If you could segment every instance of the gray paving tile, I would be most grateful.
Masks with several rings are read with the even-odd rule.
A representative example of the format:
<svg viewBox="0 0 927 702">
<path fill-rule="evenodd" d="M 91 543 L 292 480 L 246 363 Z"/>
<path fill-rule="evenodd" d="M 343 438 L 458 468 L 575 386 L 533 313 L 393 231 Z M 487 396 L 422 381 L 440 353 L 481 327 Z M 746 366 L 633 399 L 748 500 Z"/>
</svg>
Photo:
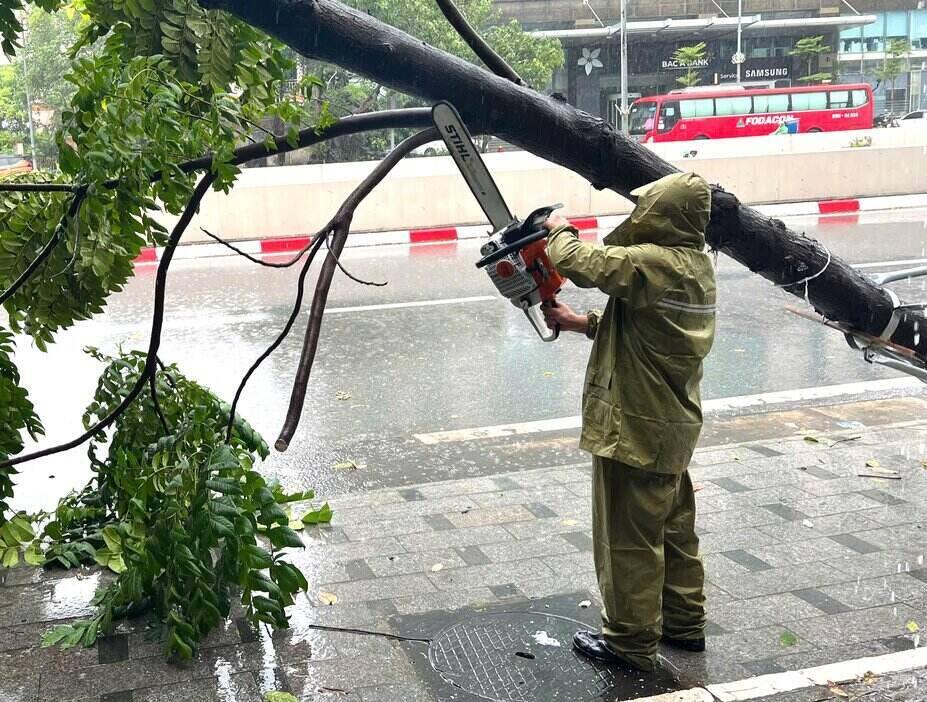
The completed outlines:
<svg viewBox="0 0 927 702">
<path fill-rule="evenodd" d="M 352 603 L 395 598 L 410 595 L 432 592 L 436 589 L 424 574 L 411 574 L 400 576 L 377 578 L 362 581 L 326 584 L 317 589 L 321 591 L 332 592 L 338 596 L 339 602 Z"/>
<path fill-rule="evenodd" d="M 423 519 L 428 525 L 432 529 L 436 531 L 446 531 L 455 529 L 455 524 L 443 515 L 437 514 L 423 516 Z"/>
<path fill-rule="evenodd" d="M 133 691 L 129 690 L 130 691 L 122 691 L 111 693 L 100 695 L 100 702 L 133 702 L 134 698 Z"/>
<path fill-rule="evenodd" d="M 877 528 L 879 524 L 868 517 L 870 510 L 865 513 L 853 513 L 827 516 L 769 526 L 758 527 L 759 531 L 775 536 L 777 541 L 788 542 L 806 540 L 844 533 L 854 533 Z"/>
<path fill-rule="evenodd" d="M 823 647 L 837 643 L 848 644 L 879 639 L 888 636 L 903 635 L 906 631 L 905 625 L 910 620 L 916 618 L 916 611 L 904 604 L 892 605 L 848 612 L 794 622 L 790 626 L 798 635 L 818 646 Z"/>
<path fill-rule="evenodd" d="M 129 640 L 127 635 L 123 634 L 117 634 L 115 635 L 105 636 L 97 641 L 98 659 L 98 664 L 107 664 L 127 660 L 129 657 Z"/>
<path fill-rule="evenodd" d="M 812 518 L 836 514 L 874 509 L 878 507 L 877 503 L 857 492 L 825 496 L 818 496 L 793 503 L 794 508 Z"/>
<path fill-rule="evenodd" d="M 758 660 L 745 662 L 741 664 L 754 675 L 757 676 L 784 672 L 786 669 L 773 659 L 762 659 Z"/>
<path fill-rule="evenodd" d="M 577 531 L 587 531 L 591 529 L 591 508 L 581 507 L 574 505 L 571 510 L 571 516 L 558 519 L 538 519 L 528 522 L 518 522 L 505 525 L 506 530 L 519 540 L 553 537 L 566 532 Z"/>
<path fill-rule="evenodd" d="M 810 475 L 820 480 L 829 481 L 839 479 L 839 476 L 833 472 L 816 465 L 810 465 L 799 468 L 799 470 L 808 475 Z"/>
<path fill-rule="evenodd" d="M 525 505 L 525 508 L 536 518 L 542 519 L 549 518 L 554 518 L 558 516 L 556 512 L 547 506 L 538 502 Z"/>
<path fill-rule="evenodd" d="M 515 579 L 513 583 L 527 598 L 536 599 L 567 593 L 584 592 L 588 593 L 597 607 L 601 606 L 597 580 L 594 571 L 575 573 L 557 573 L 544 576 L 525 579 Z"/>
<path fill-rule="evenodd" d="M 506 490 L 516 490 L 521 488 L 522 484 L 507 476 L 497 476 L 493 478 L 493 480 L 499 490 L 505 491 Z"/>
<path fill-rule="evenodd" d="M 422 517 L 428 515 L 462 511 L 478 508 L 478 504 L 467 495 L 456 495 L 450 497 L 418 500 L 410 502 L 394 503 L 375 507 L 372 511 L 368 510 L 368 515 L 375 519 L 385 519 L 390 520 L 411 517 Z"/>
<path fill-rule="evenodd" d="M 425 497 L 421 491 L 417 489 L 406 489 L 402 490 L 397 491 L 404 501 L 420 501 L 425 499 Z"/>
<path fill-rule="evenodd" d="M 441 549 L 441 550 L 399 554 L 392 556 L 381 556 L 367 559 L 367 564 L 375 577 L 385 577 L 415 573 L 423 573 L 430 572 L 433 567 L 438 564 L 446 568 L 461 567 L 468 564 L 457 551 L 450 549 Z"/>
<path fill-rule="evenodd" d="M 749 444 L 744 447 L 747 448 L 754 452 L 766 457 L 783 456 L 783 452 L 777 450 L 762 444 Z"/>
<path fill-rule="evenodd" d="M 349 541 L 353 542 L 393 536 L 405 535 L 420 532 L 430 532 L 433 528 L 423 517 L 411 517 L 388 520 L 374 520 L 364 523 L 344 526 L 344 531 Z"/>
<path fill-rule="evenodd" d="M 577 531 L 574 531 L 560 534 L 560 538 L 570 545 L 580 551 L 586 551 L 591 552 L 593 549 L 593 540 L 589 533 Z"/>
<path fill-rule="evenodd" d="M 394 536 L 384 538 L 373 538 L 339 544 L 323 546 L 310 546 L 302 552 L 312 559 L 319 559 L 323 558 L 335 561 L 345 561 L 384 555 L 391 555 L 404 552 L 404 548 Z"/>
<path fill-rule="evenodd" d="M 805 564 L 731 577 L 713 581 L 736 598 L 749 598 L 832 584 L 847 580 L 846 575 L 822 563 Z M 709 571 L 708 578 L 713 578 Z"/>
<path fill-rule="evenodd" d="M 556 484 L 542 487 L 531 487 L 501 492 L 483 493 L 470 496 L 471 500 L 481 507 L 497 507 L 515 504 L 543 503 L 549 505 L 556 505 L 569 504 L 577 499 L 576 494 L 570 490 L 567 486 Z M 588 485 L 588 479 L 584 482 Z"/>
<path fill-rule="evenodd" d="M 820 611 L 791 593 L 784 593 L 743 600 L 735 600 L 718 604 L 710 596 L 707 602 L 708 618 L 728 632 L 736 632 L 768 627 L 774 625 L 786 625 L 793 620 L 820 615 Z"/>
<path fill-rule="evenodd" d="M 718 478 L 710 481 L 729 492 L 736 493 L 748 492 L 750 488 L 743 484 L 731 478 Z"/>
<path fill-rule="evenodd" d="M 916 562 L 906 554 L 895 551 L 885 551 L 866 554 L 852 554 L 836 558 L 828 559 L 824 562 L 842 573 L 845 581 L 893 575 L 908 572 L 914 567 Z"/>
<path fill-rule="evenodd" d="M 318 699 L 318 689 L 324 687 L 333 689 L 352 690 L 390 684 L 402 685 L 416 682 L 416 675 L 405 655 L 395 649 L 389 656 L 380 657 L 376 665 L 372 665 L 369 659 L 365 657 L 340 658 L 326 661 L 309 661 L 304 663 L 300 672 L 289 676 L 292 689 L 299 695 L 314 694 L 307 699 Z M 344 700 L 343 695 L 338 698 Z"/>
<path fill-rule="evenodd" d="M 861 490 L 860 494 L 871 500 L 885 505 L 894 506 L 905 504 L 907 504 L 907 500 L 905 500 L 884 490 L 877 489 Z"/>
<path fill-rule="evenodd" d="M 595 568 L 592 553 L 584 551 L 585 552 L 574 553 L 544 558 L 543 561 L 554 573 L 567 573 L 594 572 Z"/>
<path fill-rule="evenodd" d="M 375 574 L 365 560 L 361 559 L 345 562 L 345 569 L 350 580 L 363 580 L 376 577 Z"/>
<path fill-rule="evenodd" d="M 748 571 L 755 572 L 773 569 L 770 564 L 743 550 L 735 550 L 731 551 L 723 552 L 720 555 L 724 556 L 747 569 Z"/>
<path fill-rule="evenodd" d="M 762 546 L 779 542 L 774 533 L 766 533 L 767 529 L 771 531 L 776 527 L 770 526 L 766 527 L 744 527 L 736 531 L 732 530 L 716 533 L 700 534 L 700 549 L 703 554 L 708 554 L 741 549 L 753 551 Z"/>
<path fill-rule="evenodd" d="M 781 503 L 760 504 L 761 508 L 765 509 L 787 521 L 799 521 L 807 519 L 808 515 L 789 506 Z"/>
<path fill-rule="evenodd" d="M 0 700 L 15 702 L 34 702 L 38 699 L 39 689 L 39 674 L 35 673 L 20 674 L 13 672 L 5 671 L 0 678 Z"/>
<path fill-rule="evenodd" d="M 813 649 L 812 645 L 795 632 L 794 622 L 786 626 L 771 626 L 745 631 L 734 632 L 712 638 L 710 646 L 715 656 L 726 661 L 741 663 L 769 658 L 789 652 L 796 653 Z"/>
<path fill-rule="evenodd" d="M 782 544 L 776 543 L 752 548 L 750 552 L 776 568 L 805 563 L 809 563 L 848 556 L 854 554 L 847 547 L 828 538 L 824 537 L 805 541 L 794 541 Z"/>
<path fill-rule="evenodd" d="M 230 700 L 245 702 L 261 702 L 263 696 L 256 680 L 251 672 L 244 672 L 219 678 L 215 677 L 189 681 L 178 684 L 171 684 L 132 690 L 131 697 L 123 698 L 131 702 L 223 702 Z M 113 696 L 105 699 L 116 701 L 118 697 Z M 104 696 L 100 696 L 100 702 L 104 702 Z M 113 693 L 117 695 L 127 693 Z"/>
<path fill-rule="evenodd" d="M 470 510 L 464 513 L 448 513 L 446 516 L 449 522 L 456 528 L 466 528 L 471 527 L 513 523 L 514 522 L 532 521 L 537 518 L 522 505 L 512 505 L 501 507 Z"/>
<path fill-rule="evenodd" d="M 861 609 L 888 605 L 903 602 L 913 605 L 921 600 L 927 592 L 927 588 L 922 581 L 912 577 L 913 572 L 858 580 L 820 588 L 823 593 L 855 609 Z"/>
<path fill-rule="evenodd" d="M 434 573 L 429 573 L 428 577 L 438 590 L 468 589 L 474 585 L 487 586 L 512 583 L 520 579 L 528 579 L 548 576 L 553 572 L 538 558 L 504 563 L 491 563 L 486 565 L 444 570 Z"/>
<path fill-rule="evenodd" d="M 862 539 L 852 534 L 839 534 L 828 537 L 834 541 L 845 546 L 856 553 L 864 554 L 880 552 L 883 549 L 878 546 Z"/>
<path fill-rule="evenodd" d="M 429 594 L 398 598 L 393 601 L 398 613 L 403 615 L 416 614 L 438 610 L 454 611 L 460 609 L 498 604 L 498 599 L 488 587 L 482 586 L 466 589 L 442 591 Z"/>
<path fill-rule="evenodd" d="M 481 549 L 487 559 L 483 562 L 505 562 L 524 559 L 575 553 L 577 548 L 560 537 L 552 539 L 539 539 L 483 545 Z M 471 565 L 478 565 L 481 563 L 467 563 Z"/>
<path fill-rule="evenodd" d="M 433 550 L 445 547 L 462 547 L 509 541 L 513 541 L 513 536 L 505 527 L 496 525 L 481 527 L 475 527 L 464 529 L 456 529 L 451 531 L 411 534 L 399 537 L 399 541 L 405 549 L 410 551 Z"/>
<path fill-rule="evenodd" d="M 849 611 L 850 608 L 846 605 L 821 591 L 813 588 L 793 591 L 793 594 L 822 612 L 826 614 L 837 614 L 843 612 Z"/>
<path fill-rule="evenodd" d="M 434 702 L 434 697 L 426 687 L 419 683 L 408 683 L 406 684 L 382 685 L 358 689 L 357 692 L 363 702 Z"/>
<path fill-rule="evenodd" d="M 39 698 L 40 702 L 58 702 L 69 699 L 94 696 L 126 690 L 174 684 L 192 680 L 195 676 L 195 666 L 177 666 L 169 663 L 161 656 L 142 659 L 133 659 L 107 665 L 92 666 L 68 674 L 43 676 Z"/>
<path fill-rule="evenodd" d="M 484 565 L 489 563 L 494 560 L 503 560 L 501 559 L 492 559 L 488 554 L 488 549 L 493 549 L 508 548 L 508 541 L 501 543 L 493 543 L 482 546 L 468 546 L 455 549 L 466 565 L 471 566 Z"/>
<path fill-rule="evenodd" d="M 493 585 L 489 587 L 490 591 L 498 598 L 501 600 L 510 600 L 514 598 L 523 598 L 522 594 L 511 582 L 506 584 L 498 585 Z"/>
</svg>

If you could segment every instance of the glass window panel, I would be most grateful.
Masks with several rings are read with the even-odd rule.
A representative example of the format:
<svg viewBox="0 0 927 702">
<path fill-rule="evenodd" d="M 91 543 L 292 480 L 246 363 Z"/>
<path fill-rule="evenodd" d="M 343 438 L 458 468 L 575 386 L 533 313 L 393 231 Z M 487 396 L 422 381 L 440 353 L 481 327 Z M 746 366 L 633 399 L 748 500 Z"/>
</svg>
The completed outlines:
<svg viewBox="0 0 927 702">
<path fill-rule="evenodd" d="M 868 38 L 875 37 L 880 37 L 884 36 L 884 28 L 885 20 L 884 13 L 876 13 L 877 18 L 875 22 L 863 26 L 863 36 Z"/>
<path fill-rule="evenodd" d="M 682 116 L 688 118 L 714 116 L 714 99 L 698 99 L 696 100 L 684 100 L 681 104 L 681 112 Z"/>
<path fill-rule="evenodd" d="M 751 112 L 752 100 L 749 96 L 739 97 L 716 98 L 716 115 L 721 116 L 748 114 Z"/>
<path fill-rule="evenodd" d="M 815 92 L 811 93 L 796 93 L 792 95 L 792 110 L 813 110 L 826 109 L 827 105 L 827 93 L 823 92 Z"/>
<path fill-rule="evenodd" d="M 853 106 L 856 107 L 862 106 L 867 103 L 868 99 L 867 91 L 863 90 L 852 90 Z"/>
<path fill-rule="evenodd" d="M 885 36 L 890 37 L 900 37 L 904 38 L 908 36 L 908 22 L 907 13 L 903 11 L 886 12 L 885 32 Z"/>
<path fill-rule="evenodd" d="M 758 95 L 753 98 L 755 113 L 766 113 L 787 112 L 789 109 L 789 98 L 788 94 L 771 94 L 769 95 Z"/>
<path fill-rule="evenodd" d="M 927 10 L 922 9 L 912 11 L 912 39 L 917 40 L 927 38 Z"/>
<path fill-rule="evenodd" d="M 842 109 L 850 106 L 850 95 L 849 91 L 830 91 L 829 96 L 830 101 L 829 104 L 831 108 Z"/>
</svg>

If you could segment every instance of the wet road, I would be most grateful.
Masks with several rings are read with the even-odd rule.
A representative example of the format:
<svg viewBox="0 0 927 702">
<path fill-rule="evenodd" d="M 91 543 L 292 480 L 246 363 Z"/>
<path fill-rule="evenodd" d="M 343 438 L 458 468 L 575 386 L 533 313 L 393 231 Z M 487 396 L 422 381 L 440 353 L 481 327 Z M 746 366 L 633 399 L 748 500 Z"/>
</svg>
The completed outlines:
<svg viewBox="0 0 927 702">
<path fill-rule="evenodd" d="M 511 454 L 494 453 L 475 441 L 424 448 L 414 434 L 565 417 L 578 414 L 582 374 L 589 347 L 587 340 L 571 334 L 555 344 L 541 344 L 519 310 L 496 296 L 490 282 L 473 265 L 479 254 L 477 241 L 443 245 L 387 246 L 348 250 L 342 259 L 351 272 L 365 279 L 389 281 L 388 287 L 362 287 L 337 274 L 301 425 L 287 454 L 274 454 L 265 466 L 292 487 L 313 487 L 324 494 L 512 469 Z M 869 366 L 847 348 L 840 334 L 783 312 L 785 306 L 801 303 L 723 256 L 718 260 L 719 308 L 717 342 L 707 364 L 702 396 L 709 399 L 896 377 L 894 373 Z M 241 375 L 281 328 L 293 302 L 297 270 L 265 269 L 236 257 L 174 262 L 169 280 L 167 314 L 161 356 L 229 399 Z M 78 324 L 47 355 L 23 345 L 16 357 L 49 433 L 42 445 L 67 439 L 80 432 L 79 417 L 95 386 L 98 365 L 81 353 L 82 346 L 146 348 L 155 266 L 141 266 L 135 279 L 110 302 L 106 317 Z M 908 266 L 912 259 L 927 258 L 927 210 L 862 214 L 861 220 L 794 218 L 788 224 L 823 241 L 834 253 L 873 272 Z M 305 313 L 291 336 L 252 379 L 241 404 L 241 412 L 273 443 L 282 421 L 302 341 Z M 24 466 L 17 504 L 27 508 L 46 506 L 89 476 L 83 449 Z M 574 433 L 543 435 L 514 461 L 527 467 L 577 462 Z M 601 294 L 569 287 L 561 299 L 580 309 L 601 305 Z M 927 299 L 926 280 L 894 286 L 904 300 Z M 334 465 L 350 459 L 360 466 L 357 470 L 334 469 Z"/>
</svg>

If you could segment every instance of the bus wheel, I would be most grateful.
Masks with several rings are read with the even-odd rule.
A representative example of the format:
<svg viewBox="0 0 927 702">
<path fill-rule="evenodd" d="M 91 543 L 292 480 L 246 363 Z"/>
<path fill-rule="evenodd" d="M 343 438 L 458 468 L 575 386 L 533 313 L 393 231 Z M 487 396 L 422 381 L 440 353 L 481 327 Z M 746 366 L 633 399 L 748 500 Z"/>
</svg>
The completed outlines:
<svg viewBox="0 0 927 702">
<path fill-rule="evenodd" d="M 705 135 L 698 135 L 700 136 L 696 136 L 694 140 L 707 140 L 711 137 L 709 137 Z"/>
<path fill-rule="evenodd" d="M 808 133 L 821 133 L 823 130 L 819 128 L 815 127 L 814 128 L 810 128 L 808 131 Z"/>
</svg>

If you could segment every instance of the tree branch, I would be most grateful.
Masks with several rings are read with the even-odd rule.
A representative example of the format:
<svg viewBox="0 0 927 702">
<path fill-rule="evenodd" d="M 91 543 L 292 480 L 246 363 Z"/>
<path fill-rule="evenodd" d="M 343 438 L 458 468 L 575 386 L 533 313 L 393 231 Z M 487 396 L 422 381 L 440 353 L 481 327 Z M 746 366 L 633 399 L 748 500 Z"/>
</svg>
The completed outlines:
<svg viewBox="0 0 927 702">
<path fill-rule="evenodd" d="M 351 221 L 357 207 L 402 159 L 416 148 L 435 139 L 437 131 L 432 128 L 411 136 L 402 142 L 384 159 L 374 169 L 346 199 L 330 222 L 323 231 L 323 237 L 334 231 L 333 241 L 318 279 L 305 335 L 303 348 L 297 370 L 286 417 L 275 446 L 279 452 L 286 451 L 300 421 L 309 379 L 318 344 L 324 311 L 334 271 L 348 235 Z"/>
<path fill-rule="evenodd" d="M 527 84 L 509 64 L 490 46 L 467 20 L 452 0 L 436 0 L 438 7 L 455 30 L 487 68 L 495 74 L 516 84 L 527 87 Z"/>
<path fill-rule="evenodd" d="M 0 306 L 8 300 L 32 277 L 49 257 L 62 239 L 70 221 L 78 214 L 88 190 L 87 186 L 80 186 L 75 192 L 68 209 L 59 222 L 53 234 L 36 257 L 16 280 L 11 284 L 9 288 L 0 294 Z"/>
<path fill-rule="evenodd" d="M 157 354 L 160 344 L 163 324 L 167 274 L 176 248 L 186 228 L 193 217 L 201 201 L 214 181 L 214 176 L 210 173 L 206 173 L 196 187 L 184 211 L 173 229 L 158 266 L 156 277 L 151 331 L 148 351 L 143 369 L 132 388 L 123 400 L 105 417 L 78 437 L 68 442 L 34 452 L 10 458 L 0 462 L 0 468 L 13 466 L 65 451 L 77 447 L 113 424 L 137 397 L 148 382 L 157 367 Z"/>
<path fill-rule="evenodd" d="M 609 188 L 626 197 L 636 188 L 678 170 L 645 147 L 632 141 L 604 121 L 561 102 L 519 86 L 428 45 L 391 26 L 335 0 L 197 0 L 205 8 L 229 10 L 244 21 L 280 39 L 305 56 L 332 63 L 400 91 L 434 101 L 450 100 L 460 109 L 468 123 L 578 173 L 599 189 Z M 828 256 L 817 242 L 788 229 L 782 222 L 765 217 L 719 188 L 715 193 L 707 236 L 709 244 L 776 284 L 792 284 L 823 268 Z M 823 316 L 879 337 L 892 319 L 893 303 L 888 293 L 839 258 L 834 258 L 824 272 L 806 285 L 808 300 Z M 918 331 L 927 324 L 925 315 L 905 312 L 891 340 L 927 358 L 927 335 Z M 804 294 L 805 286 L 794 286 L 791 292 Z"/>
</svg>

